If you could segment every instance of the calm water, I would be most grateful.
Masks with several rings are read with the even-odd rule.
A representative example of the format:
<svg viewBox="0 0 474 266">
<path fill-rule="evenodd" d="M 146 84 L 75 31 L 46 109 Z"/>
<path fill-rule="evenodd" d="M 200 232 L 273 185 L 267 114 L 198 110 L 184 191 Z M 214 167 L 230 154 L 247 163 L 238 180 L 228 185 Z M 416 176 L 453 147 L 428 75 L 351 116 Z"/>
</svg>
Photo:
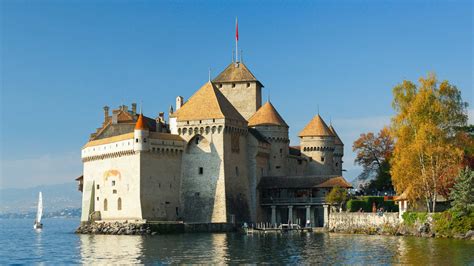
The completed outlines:
<svg viewBox="0 0 474 266">
<path fill-rule="evenodd" d="M 11 263 L 35 263 L 39 262 L 52 263 L 166 263 L 220 263 L 224 262 L 241 263 L 310 263 L 347 264 L 388 264 L 397 263 L 451 265 L 474 265 L 474 241 L 438 239 L 427 239 L 411 237 L 391 237 L 356 235 L 325 234 L 319 233 L 250 235 L 232 234 L 188 234 L 153 236 L 136 236 L 76 235 L 72 233 L 78 224 L 78 220 L 56 219 L 45 219 L 43 231 L 37 232 L 32 229 L 32 220 L 0 220 L 0 264 Z"/>
</svg>

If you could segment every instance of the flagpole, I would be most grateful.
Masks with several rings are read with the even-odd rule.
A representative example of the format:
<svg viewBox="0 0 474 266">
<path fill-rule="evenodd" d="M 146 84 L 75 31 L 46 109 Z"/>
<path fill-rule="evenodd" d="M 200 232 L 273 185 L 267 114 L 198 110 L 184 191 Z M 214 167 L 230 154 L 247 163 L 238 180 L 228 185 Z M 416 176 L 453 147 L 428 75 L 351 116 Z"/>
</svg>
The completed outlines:
<svg viewBox="0 0 474 266">
<path fill-rule="evenodd" d="M 236 61 L 235 59 L 236 63 L 239 62 L 238 57 L 238 19 L 236 16 Z"/>
</svg>

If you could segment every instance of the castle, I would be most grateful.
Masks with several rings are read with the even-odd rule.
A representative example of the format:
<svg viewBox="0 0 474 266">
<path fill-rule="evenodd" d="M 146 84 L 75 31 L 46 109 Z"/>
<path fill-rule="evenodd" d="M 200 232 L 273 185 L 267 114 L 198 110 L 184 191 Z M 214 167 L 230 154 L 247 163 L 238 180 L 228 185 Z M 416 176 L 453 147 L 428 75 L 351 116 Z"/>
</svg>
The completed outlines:
<svg viewBox="0 0 474 266">
<path fill-rule="evenodd" d="M 214 79 L 207 82 L 187 100 L 180 96 L 176 98 L 175 108 L 170 107 L 168 121 L 161 112 L 156 119 L 137 112 L 137 105 L 133 103 L 130 110 L 124 104 L 110 114 L 109 106 L 104 107 L 104 121 L 82 149 L 83 175 L 79 179 L 83 195 L 81 221 L 99 220 L 166 221 L 182 221 L 190 223 L 232 223 L 255 222 L 285 223 L 289 221 L 304 224 L 310 221 L 312 226 L 324 226 L 327 221 L 328 205 L 325 201 L 325 196 L 332 187 L 352 187 L 342 176 L 343 144 L 332 125 L 328 126 L 318 113 L 299 134 L 300 146 L 289 146 L 288 125 L 269 100 L 262 106 L 262 90 L 264 86 L 251 72 L 244 63 L 235 60 Z"/>
</svg>

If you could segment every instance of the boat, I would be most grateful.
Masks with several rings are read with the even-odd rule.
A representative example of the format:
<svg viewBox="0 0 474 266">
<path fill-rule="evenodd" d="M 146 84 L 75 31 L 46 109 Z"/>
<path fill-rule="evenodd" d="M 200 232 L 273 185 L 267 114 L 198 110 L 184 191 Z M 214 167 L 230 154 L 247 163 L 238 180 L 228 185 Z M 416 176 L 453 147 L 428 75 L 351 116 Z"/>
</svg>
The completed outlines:
<svg viewBox="0 0 474 266">
<path fill-rule="evenodd" d="M 41 229 L 43 228 L 43 224 L 41 222 L 42 215 L 43 213 L 43 209 L 42 194 L 43 193 L 39 192 L 38 206 L 36 219 L 35 220 L 33 228 L 36 229 Z"/>
</svg>

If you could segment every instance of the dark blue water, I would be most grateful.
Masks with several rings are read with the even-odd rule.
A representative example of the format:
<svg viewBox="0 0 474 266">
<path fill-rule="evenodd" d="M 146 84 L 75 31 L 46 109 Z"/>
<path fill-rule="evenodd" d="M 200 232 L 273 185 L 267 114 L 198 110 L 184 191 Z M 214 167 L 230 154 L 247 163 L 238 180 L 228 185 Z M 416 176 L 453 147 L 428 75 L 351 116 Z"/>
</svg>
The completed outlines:
<svg viewBox="0 0 474 266">
<path fill-rule="evenodd" d="M 408 264 L 465 265 L 469 264 L 474 265 L 474 241 L 447 239 L 428 239 L 412 237 L 398 237 L 309 233 L 252 235 L 230 234 L 184 234 L 152 236 L 77 235 L 73 233 L 78 224 L 78 220 L 60 219 L 44 219 L 44 228 L 40 233 L 32 229 L 32 220 L 18 220 L 0 220 L 0 264 L 13 263 L 48 263 L 52 264 L 87 263 L 236 263 L 314 263 L 337 264 L 390 264 L 397 263 Z"/>
</svg>

